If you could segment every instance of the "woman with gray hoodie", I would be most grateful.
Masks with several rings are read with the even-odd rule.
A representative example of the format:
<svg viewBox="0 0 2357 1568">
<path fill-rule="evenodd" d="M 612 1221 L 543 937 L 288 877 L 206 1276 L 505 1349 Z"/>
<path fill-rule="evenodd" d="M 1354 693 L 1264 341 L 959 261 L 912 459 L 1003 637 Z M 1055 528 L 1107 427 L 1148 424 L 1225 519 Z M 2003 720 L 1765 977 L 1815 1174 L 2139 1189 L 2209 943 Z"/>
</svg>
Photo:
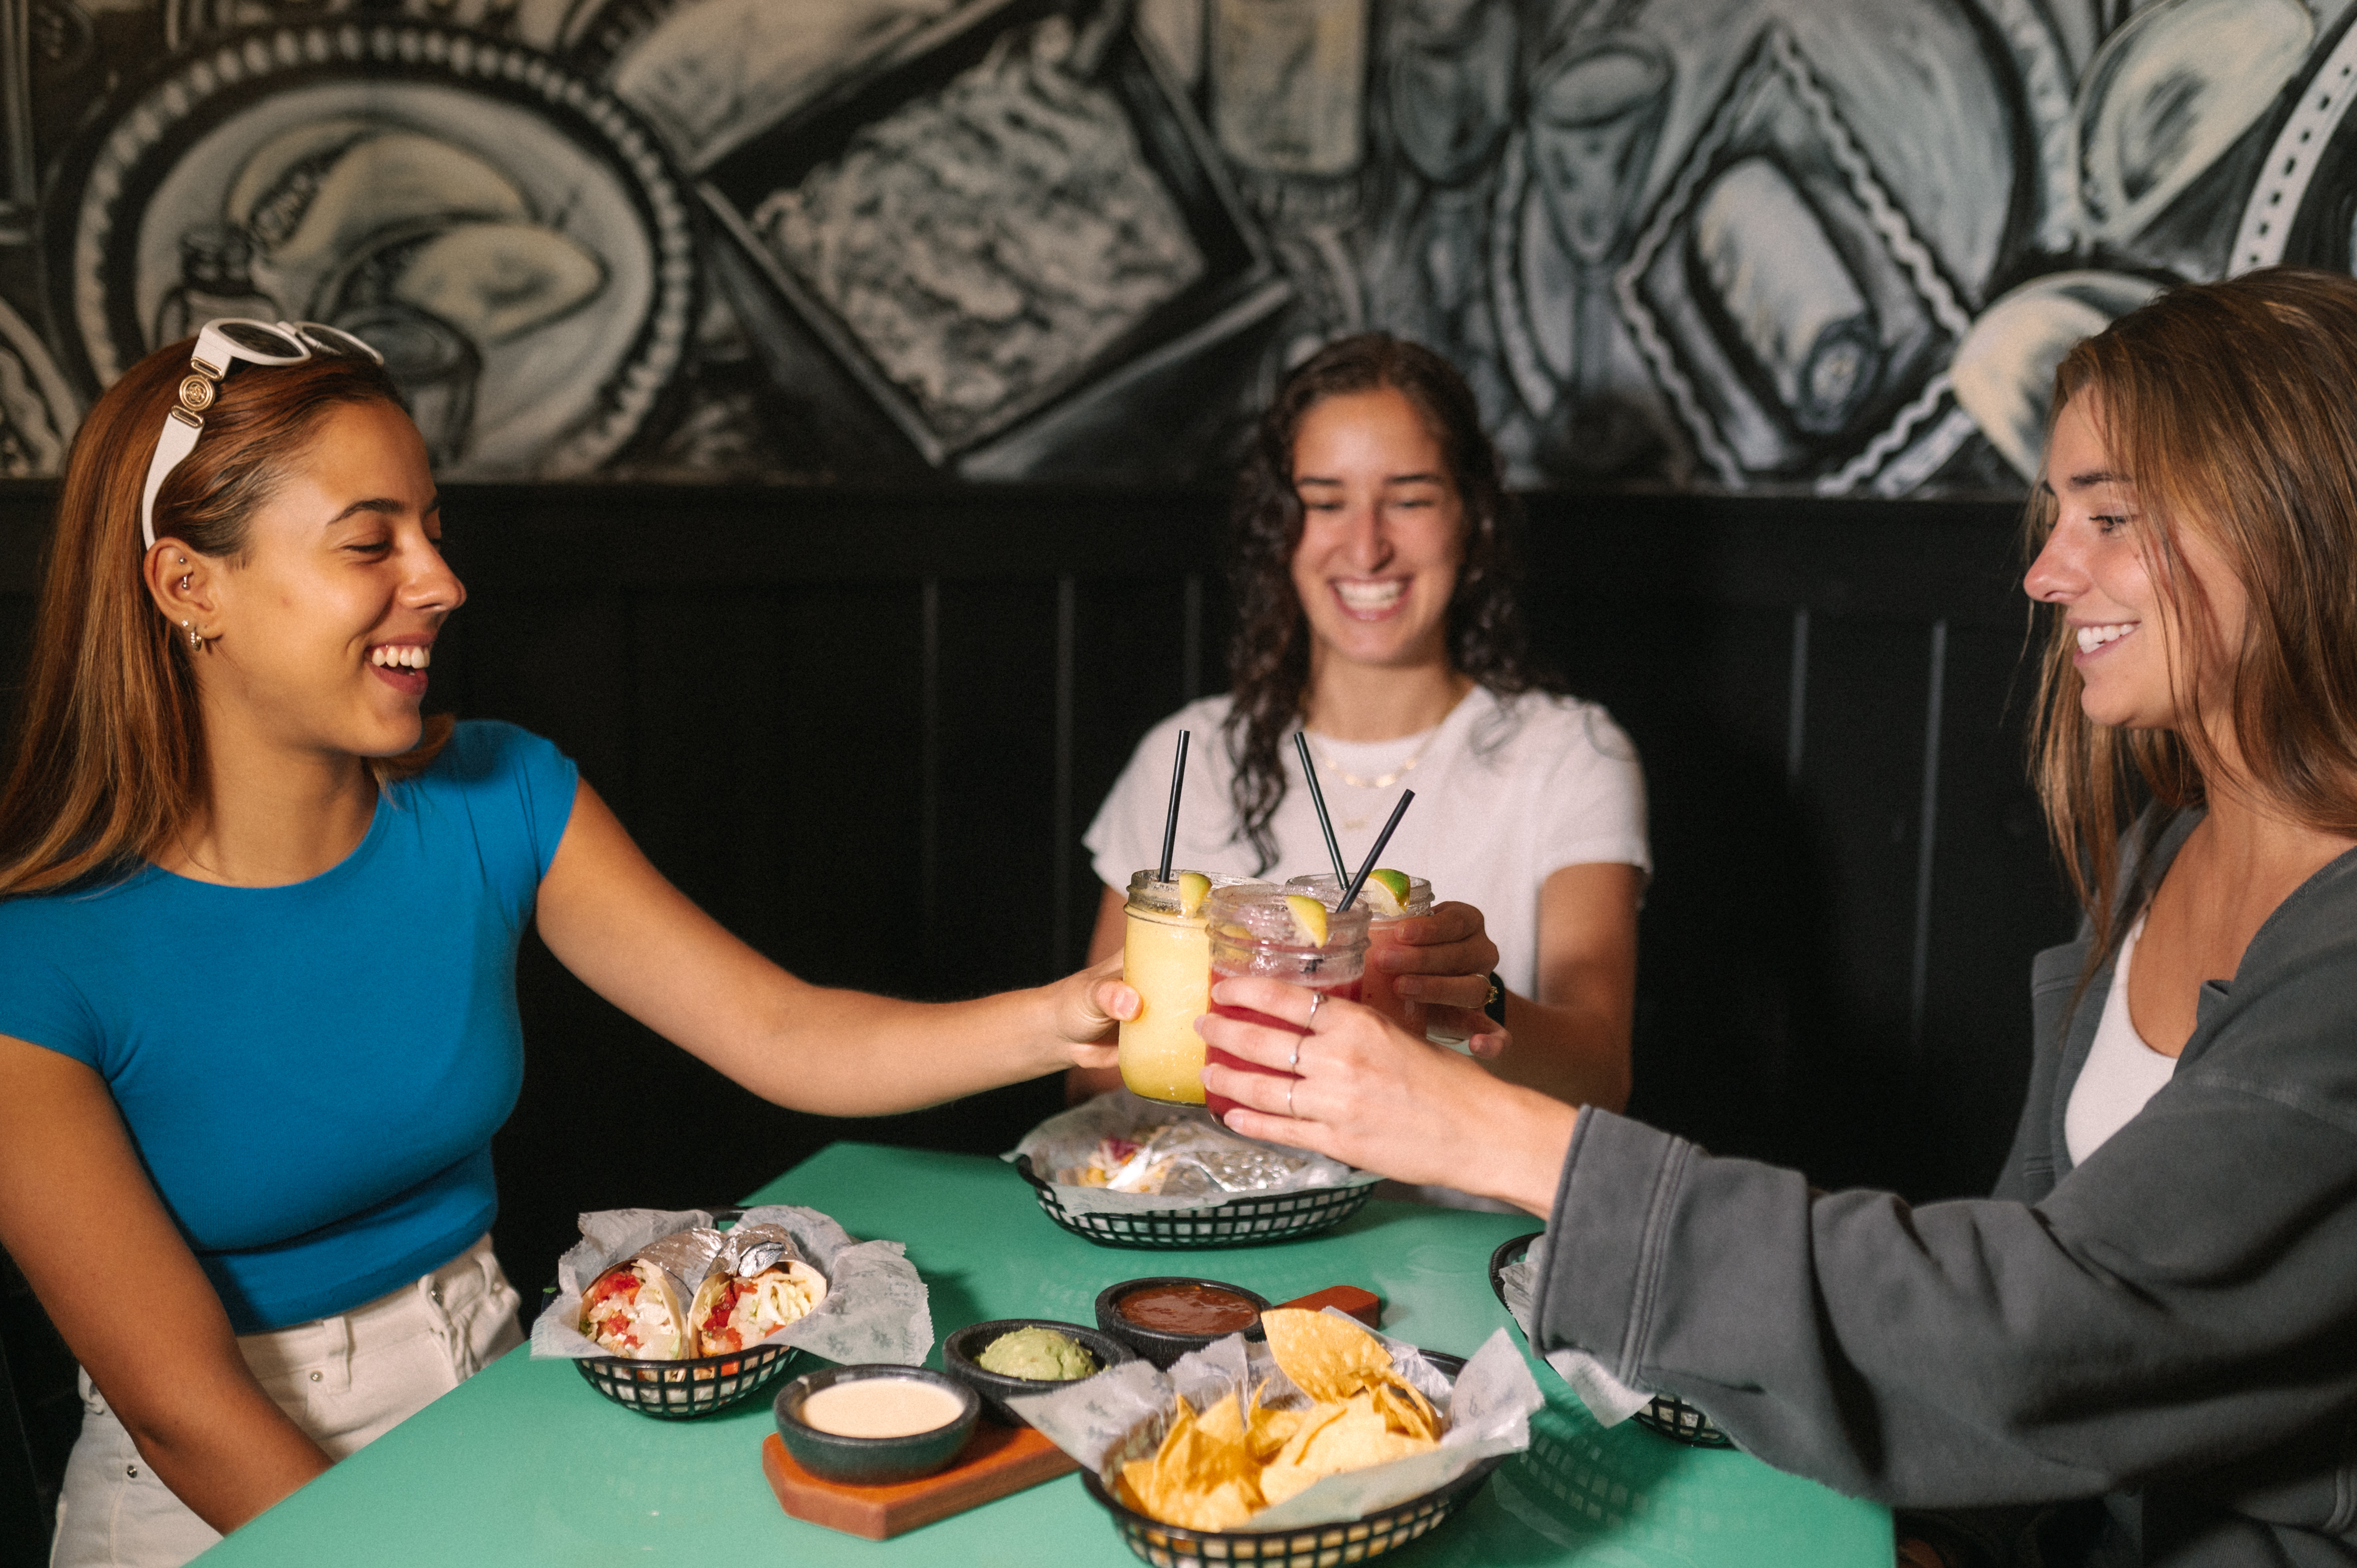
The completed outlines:
<svg viewBox="0 0 2357 1568">
<path fill-rule="evenodd" d="M 2170 291 L 2077 346 L 2059 367 L 2045 469 L 2029 510 L 2029 596 L 2048 609 L 2034 771 L 2055 845 L 2086 914 L 2080 936 L 2034 962 L 2035 1054 L 2027 1106 L 1995 1196 L 1912 1208 L 1891 1194 L 1814 1191 L 1799 1173 L 1724 1157 L 1608 1112 L 1547 1101 L 1385 1028 L 1365 1010 L 1262 981 L 1223 982 L 1217 999 L 1310 1024 L 1308 1037 L 1207 1018 L 1211 1043 L 1299 1080 L 1212 1067 L 1207 1086 L 1246 1105 L 1230 1119 L 1240 1133 L 1305 1145 L 1408 1181 L 1447 1180 L 1547 1216 L 1549 1245 L 1536 1307 L 1541 1344 L 1588 1351 L 1626 1385 L 1684 1397 L 1768 1463 L 1905 1509 L 1970 1510 L 1903 1543 L 1916 1560 L 2212 1565 L 2357 1563 L 2357 280 L 2282 267 Z"/>
</svg>

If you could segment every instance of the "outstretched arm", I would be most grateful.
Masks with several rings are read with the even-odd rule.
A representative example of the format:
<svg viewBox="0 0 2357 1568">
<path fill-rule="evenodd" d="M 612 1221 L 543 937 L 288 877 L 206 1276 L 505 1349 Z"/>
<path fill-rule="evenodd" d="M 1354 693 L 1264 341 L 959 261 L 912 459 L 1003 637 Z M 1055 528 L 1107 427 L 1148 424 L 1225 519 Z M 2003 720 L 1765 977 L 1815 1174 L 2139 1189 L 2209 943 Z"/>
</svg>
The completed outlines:
<svg viewBox="0 0 2357 1568">
<path fill-rule="evenodd" d="M 1558 1100 L 1499 1080 L 1462 1055 L 1413 1037 L 1370 1007 L 1330 999 L 1314 1005 L 1308 990 L 1269 979 L 1227 979 L 1213 987 L 1213 1000 L 1310 1026 L 1307 1039 L 1270 1026 L 1208 1015 L 1197 1026 L 1209 1044 L 1274 1070 L 1255 1073 L 1213 1063 L 1205 1069 L 1206 1087 L 1238 1102 L 1227 1125 L 1246 1136 L 1298 1146 L 1407 1182 L 1449 1186 L 1510 1202 L 1543 1218 L 1548 1214 L 1579 1112 Z M 1279 1075 L 1289 1064 L 1299 1070 L 1298 1083 Z"/>
<path fill-rule="evenodd" d="M 158 1477 L 206 1523 L 226 1534 L 329 1466 L 330 1460 L 268 1397 L 247 1368 L 216 1292 L 177 1230 L 147 1177 L 102 1078 L 86 1064 L 44 1047 L 0 1036 L 0 1242 L 22 1269 L 47 1313 Z M 126 1268 L 136 1276 L 136 1291 L 126 1292 Z"/>
<path fill-rule="evenodd" d="M 1135 1011 L 1135 994 L 1119 983 L 1117 961 L 1040 987 L 958 1003 L 920 1004 L 805 983 L 726 931 L 658 873 L 585 779 L 561 843 L 539 889 L 537 921 L 543 939 L 562 963 L 607 1000 L 755 1093 L 794 1109 L 843 1117 L 909 1110 L 1064 1069 L 1110 1065 L 1114 1020 Z"/>
</svg>

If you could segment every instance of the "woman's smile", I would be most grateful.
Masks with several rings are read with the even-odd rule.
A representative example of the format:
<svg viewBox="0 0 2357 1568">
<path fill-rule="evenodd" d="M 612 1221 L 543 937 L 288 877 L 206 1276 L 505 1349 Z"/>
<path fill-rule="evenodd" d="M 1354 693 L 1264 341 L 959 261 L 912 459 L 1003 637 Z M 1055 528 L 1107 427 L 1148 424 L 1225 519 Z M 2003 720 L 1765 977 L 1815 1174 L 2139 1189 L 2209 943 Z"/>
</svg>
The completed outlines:
<svg viewBox="0 0 2357 1568">
<path fill-rule="evenodd" d="M 1304 413 L 1295 436 L 1293 481 L 1304 518 L 1291 568 L 1295 585 L 1320 654 L 1374 668 L 1445 659 L 1446 619 L 1463 552 L 1463 506 L 1438 441 L 1415 404 L 1396 389 L 1384 387 L 1325 398 Z"/>
<path fill-rule="evenodd" d="M 1404 603 L 1412 581 L 1405 577 L 1365 578 L 1336 577 L 1329 580 L 1345 613 L 1355 619 L 1370 621 L 1385 619 L 1397 613 Z"/>
<path fill-rule="evenodd" d="M 369 662 L 372 672 L 400 692 L 421 700 L 428 684 L 426 671 L 431 661 L 431 640 L 386 642 L 370 649 Z"/>
<path fill-rule="evenodd" d="M 2134 621 L 2102 624 L 2082 624 L 2074 628 L 2079 660 L 2083 661 L 2098 655 L 2122 639 L 2136 631 L 2141 623 Z"/>
<path fill-rule="evenodd" d="M 218 701 L 253 702 L 268 715 L 268 727 L 311 746 L 363 757 L 394 756 L 416 744 L 434 646 L 442 622 L 464 601 L 465 590 L 441 556 L 439 501 L 421 437 L 404 413 L 387 404 L 355 404 L 338 409 L 321 422 L 317 439 L 274 495 L 254 513 L 246 562 L 220 575 L 213 657 L 235 678 L 216 682 Z"/>
</svg>

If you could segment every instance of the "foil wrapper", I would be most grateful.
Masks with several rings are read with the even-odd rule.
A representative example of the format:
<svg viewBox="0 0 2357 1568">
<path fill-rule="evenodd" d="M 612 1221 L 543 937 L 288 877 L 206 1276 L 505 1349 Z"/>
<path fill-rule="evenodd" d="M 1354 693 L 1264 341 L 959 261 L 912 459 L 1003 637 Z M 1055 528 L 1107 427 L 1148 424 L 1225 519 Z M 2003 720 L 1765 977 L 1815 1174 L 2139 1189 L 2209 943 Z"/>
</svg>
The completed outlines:
<svg viewBox="0 0 2357 1568">
<path fill-rule="evenodd" d="M 1172 1197 L 1282 1192 L 1295 1188 L 1316 1156 L 1249 1142 L 1212 1125 L 1179 1121 L 1148 1132 L 1146 1138 L 1103 1185 L 1110 1191 L 1152 1193 Z M 1070 1181 L 1076 1172 L 1058 1171 L 1056 1180 Z"/>
<path fill-rule="evenodd" d="M 1032 1130 L 1005 1159 L 1028 1157 L 1034 1173 L 1055 1185 L 1059 1202 L 1071 1212 L 1163 1212 L 1212 1207 L 1240 1198 L 1319 1188 L 1371 1185 L 1382 1178 L 1311 1152 L 1243 1138 L 1218 1123 L 1202 1108 L 1173 1106 L 1116 1090 L 1049 1119 Z M 1108 1185 L 1085 1184 L 1074 1179 L 1113 1138 L 1138 1144 L 1111 1172 Z"/>
<path fill-rule="evenodd" d="M 757 1273 L 781 1255 L 798 1258 L 826 1277 L 829 1293 L 810 1314 L 766 1337 L 760 1343 L 787 1343 L 837 1363 L 922 1364 L 934 1341 L 927 1288 L 896 1240 L 856 1240 L 829 1217 L 807 1207 L 775 1205 L 748 1208 L 732 1231 L 719 1232 L 707 1211 L 607 1210 L 580 1215 L 581 1240 L 558 1261 L 558 1291 L 532 1326 L 531 1354 L 535 1358 L 586 1359 L 613 1354 L 579 1333 L 582 1293 L 609 1268 L 635 1257 L 652 1256 L 668 1273 L 677 1266 L 691 1268 L 683 1298 L 692 1301 L 695 1286 L 717 1268 Z"/>
<path fill-rule="evenodd" d="M 772 1223 L 741 1224 L 723 1236 L 713 1261 L 713 1270 L 728 1272 L 741 1278 L 753 1278 L 784 1260 L 811 1263 L 784 1227 Z"/>
<path fill-rule="evenodd" d="M 692 1299 L 697 1286 L 712 1270 L 714 1262 L 726 1243 L 726 1234 L 706 1224 L 657 1238 L 617 1263 L 637 1261 L 650 1262 L 669 1276 L 683 1303 Z"/>
</svg>

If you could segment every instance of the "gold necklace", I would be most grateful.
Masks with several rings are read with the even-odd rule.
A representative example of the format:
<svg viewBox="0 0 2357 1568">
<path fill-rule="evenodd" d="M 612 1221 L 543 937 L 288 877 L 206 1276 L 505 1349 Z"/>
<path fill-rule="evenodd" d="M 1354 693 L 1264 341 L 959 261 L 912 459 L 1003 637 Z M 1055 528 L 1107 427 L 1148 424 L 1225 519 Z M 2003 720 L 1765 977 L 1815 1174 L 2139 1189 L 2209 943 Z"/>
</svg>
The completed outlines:
<svg viewBox="0 0 2357 1568">
<path fill-rule="evenodd" d="M 1395 769 L 1372 779 L 1364 779 L 1342 769 L 1319 747 L 1313 745 L 1312 753 L 1323 771 L 1329 776 L 1351 788 L 1365 790 L 1386 790 L 1413 771 L 1437 738 L 1439 726 L 1435 726 L 1419 746 Z M 1337 818 L 1339 824 L 1347 830 L 1357 831 L 1368 825 L 1372 818 L 1361 816 L 1357 818 Z"/>
</svg>

